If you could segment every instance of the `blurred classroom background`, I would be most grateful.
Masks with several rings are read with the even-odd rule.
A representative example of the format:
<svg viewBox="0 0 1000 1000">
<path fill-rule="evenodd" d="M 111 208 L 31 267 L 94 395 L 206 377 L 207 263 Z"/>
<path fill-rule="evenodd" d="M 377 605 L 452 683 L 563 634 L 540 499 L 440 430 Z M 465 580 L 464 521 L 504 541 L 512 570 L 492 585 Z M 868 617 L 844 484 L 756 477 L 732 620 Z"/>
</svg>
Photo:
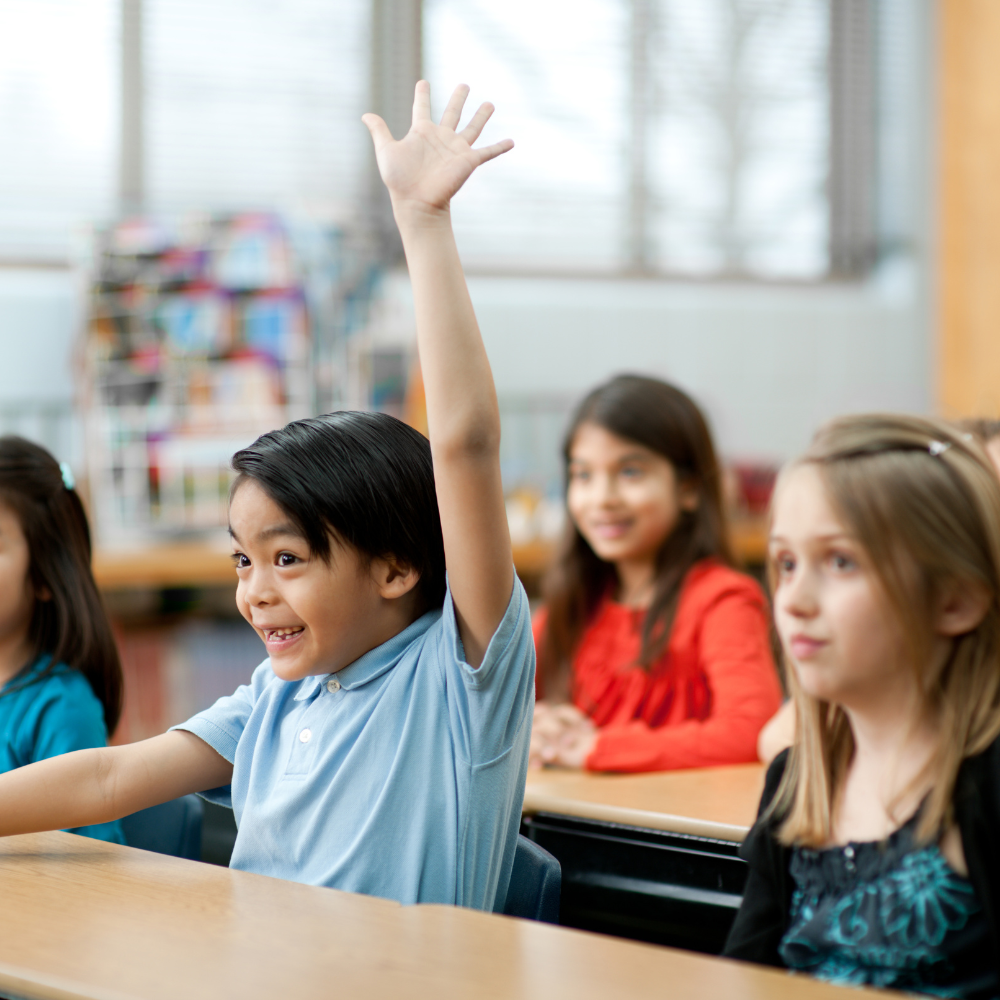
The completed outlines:
<svg viewBox="0 0 1000 1000">
<path fill-rule="evenodd" d="M 496 381 L 503 420 L 502 464 L 517 568 L 534 589 L 562 524 L 560 442 L 568 414 L 586 389 L 620 371 L 650 373 L 679 383 L 707 410 L 728 469 L 737 545 L 749 565 L 761 560 L 763 511 L 774 472 L 832 414 L 874 409 L 996 416 L 1000 402 L 1000 283 L 992 276 L 1000 251 L 994 153 L 1000 151 L 999 68 L 1000 14 L 989 0 L 286 0 L 0 0 L 0 431 L 32 437 L 72 464 L 96 529 L 95 571 L 115 617 L 127 676 L 127 707 L 117 741 L 152 735 L 234 689 L 263 657 L 263 646 L 236 613 L 224 525 L 231 453 L 263 432 L 297 417 L 343 407 L 384 409 L 420 426 L 424 420 L 408 276 L 360 114 L 378 110 L 398 137 L 407 127 L 414 80 L 427 76 L 438 111 L 457 81 L 472 84 L 471 107 L 488 98 L 498 107 L 482 141 L 514 137 L 515 151 L 480 171 L 454 204 L 454 224 Z"/>
</svg>

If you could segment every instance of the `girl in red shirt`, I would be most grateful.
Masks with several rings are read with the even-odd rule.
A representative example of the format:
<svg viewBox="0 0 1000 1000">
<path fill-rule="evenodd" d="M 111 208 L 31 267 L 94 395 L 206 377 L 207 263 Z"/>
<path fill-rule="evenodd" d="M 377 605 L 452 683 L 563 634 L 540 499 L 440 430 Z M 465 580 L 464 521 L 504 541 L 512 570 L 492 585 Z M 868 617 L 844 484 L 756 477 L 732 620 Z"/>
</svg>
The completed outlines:
<svg viewBox="0 0 1000 1000">
<path fill-rule="evenodd" d="M 621 375 L 591 392 L 579 407 L 566 437 L 568 531 L 544 589 L 545 604 L 534 620 L 538 659 L 537 702 L 532 743 L 532 762 L 607 771 L 651 771 L 756 761 L 758 732 L 782 702 L 771 651 L 768 608 L 758 583 L 733 569 L 722 504 L 719 469 L 707 423 L 692 399 L 678 389 L 656 379 Z"/>
</svg>

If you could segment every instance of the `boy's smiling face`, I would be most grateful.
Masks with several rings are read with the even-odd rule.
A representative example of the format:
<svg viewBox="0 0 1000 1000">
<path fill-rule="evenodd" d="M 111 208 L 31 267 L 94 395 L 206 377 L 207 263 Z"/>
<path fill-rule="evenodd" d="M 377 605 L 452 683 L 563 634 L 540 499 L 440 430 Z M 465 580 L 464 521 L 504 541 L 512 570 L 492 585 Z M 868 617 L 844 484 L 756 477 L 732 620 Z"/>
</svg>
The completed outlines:
<svg viewBox="0 0 1000 1000">
<path fill-rule="evenodd" d="M 355 548 L 332 538 L 329 562 L 313 554 L 306 539 L 284 511 L 251 479 L 238 487 L 230 505 L 230 529 L 238 578 L 236 605 L 264 641 L 275 675 L 289 681 L 338 671 L 403 629 L 412 619 L 413 589 L 416 579 L 404 581 L 405 571 L 394 570 L 382 560 L 366 561 Z"/>
</svg>

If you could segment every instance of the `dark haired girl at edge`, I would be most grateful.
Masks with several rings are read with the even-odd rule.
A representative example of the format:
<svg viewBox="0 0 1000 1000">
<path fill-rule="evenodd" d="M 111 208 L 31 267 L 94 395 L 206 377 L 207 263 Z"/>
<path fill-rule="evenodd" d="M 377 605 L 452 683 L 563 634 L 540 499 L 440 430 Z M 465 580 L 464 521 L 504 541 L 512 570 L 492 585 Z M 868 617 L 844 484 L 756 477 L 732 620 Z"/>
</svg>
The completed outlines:
<svg viewBox="0 0 1000 1000">
<path fill-rule="evenodd" d="M 539 673 L 531 762 L 609 771 L 652 771 L 754 761 L 758 732 L 780 705 L 780 690 L 771 652 L 767 605 L 758 584 L 732 567 L 721 496 L 719 469 L 708 425 L 695 403 L 681 390 L 653 378 L 622 375 L 590 392 L 577 410 L 565 439 L 564 453 L 569 521 L 561 552 L 544 585 L 545 605 L 534 620 Z"/>
<path fill-rule="evenodd" d="M 122 676 L 116 645 L 90 568 L 91 544 L 88 524 L 68 466 L 59 464 L 44 448 L 16 436 L 0 437 L 0 773 L 72 751 L 105 746 L 119 719 L 122 697 Z M 120 823 L 113 821 L 78 826 L 70 832 L 124 844 Z"/>
</svg>

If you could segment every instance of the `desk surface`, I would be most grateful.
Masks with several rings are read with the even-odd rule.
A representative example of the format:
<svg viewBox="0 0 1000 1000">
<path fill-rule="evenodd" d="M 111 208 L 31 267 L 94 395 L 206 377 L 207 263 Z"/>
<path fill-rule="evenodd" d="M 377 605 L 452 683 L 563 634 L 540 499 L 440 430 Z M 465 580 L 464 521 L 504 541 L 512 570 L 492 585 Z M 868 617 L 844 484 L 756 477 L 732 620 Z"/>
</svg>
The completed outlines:
<svg viewBox="0 0 1000 1000">
<path fill-rule="evenodd" d="M 297 1000 L 338 996 L 382 998 L 538 998 L 643 997 L 669 992 L 672 1000 L 704 1000 L 705 996 L 816 1000 L 874 1000 L 880 993 L 844 990 L 773 970 L 445 906 L 402 907 L 387 901 L 232 871 L 58 833 L 0 839 L 0 992 L 48 1000 L 152 1000 L 293 997 Z"/>
<path fill-rule="evenodd" d="M 754 820 L 762 791 L 765 769 L 760 763 L 725 767 L 634 775 L 608 775 L 573 771 L 545 770 L 529 772 L 523 810 L 527 814 L 545 812 L 725 840 L 742 841 Z"/>
</svg>

